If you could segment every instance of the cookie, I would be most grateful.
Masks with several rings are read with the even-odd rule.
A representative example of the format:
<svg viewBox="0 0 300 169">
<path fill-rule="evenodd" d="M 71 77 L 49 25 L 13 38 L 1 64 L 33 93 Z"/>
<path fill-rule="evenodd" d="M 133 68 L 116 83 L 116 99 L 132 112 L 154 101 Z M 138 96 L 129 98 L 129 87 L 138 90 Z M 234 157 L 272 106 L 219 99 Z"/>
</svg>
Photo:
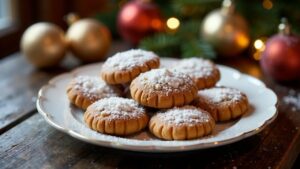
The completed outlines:
<svg viewBox="0 0 300 169">
<path fill-rule="evenodd" d="M 187 59 L 183 59 L 181 61 L 180 60 L 174 69 L 176 71 L 177 71 L 188 74 L 194 81 L 196 84 L 198 88 L 198 90 L 206 88 L 210 88 L 214 86 L 220 79 L 220 72 L 219 70 L 214 63 L 208 60 L 200 58 L 191 58 Z"/>
<path fill-rule="evenodd" d="M 147 126 L 149 119 L 146 113 L 144 108 L 140 107 L 134 100 L 130 99 L 123 98 L 117 97 L 111 97 L 109 98 L 102 99 L 96 102 L 89 106 L 84 114 L 84 120 L 88 127 L 103 134 L 118 135 L 120 136 L 132 134 L 140 131 Z"/>
<path fill-rule="evenodd" d="M 177 106 L 181 106 L 191 103 L 197 95 L 197 87 L 193 80 L 187 75 L 179 72 L 174 72 L 164 68 L 161 69 L 154 69 L 150 71 L 143 73 L 133 80 L 130 86 L 130 91 L 132 98 L 138 102 L 142 105 L 154 108 L 169 108 Z"/>
<path fill-rule="evenodd" d="M 100 99 L 116 96 L 121 96 L 122 92 L 116 87 L 109 85 L 103 81 L 103 80 L 98 77 L 84 76 L 77 76 L 68 84 L 67 89 L 67 95 L 71 103 L 82 109 L 85 109 L 94 102 Z"/>
<path fill-rule="evenodd" d="M 151 133 L 153 133 L 156 137 L 167 140 L 188 140 L 202 137 L 211 134 L 215 127 L 215 122 L 209 113 L 204 110 L 197 108 L 193 106 L 185 106 L 179 108 L 177 107 L 155 114 L 151 119 L 149 123 L 149 128 Z"/>
<path fill-rule="evenodd" d="M 160 62 L 159 58 L 155 53 L 139 49 L 134 49 L 123 52 L 117 53 L 113 56 L 107 59 L 105 63 L 103 64 L 101 72 L 101 76 L 107 83 L 112 84 L 119 84 L 128 83 L 130 82 L 141 73 L 148 71 L 152 69 L 157 68 L 160 66 Z"/>
<path fill-rule="evenodd" d="M 246 113 L 249 107 L 249 105 L 248 100 L 246 95 L 240 91 L 236 89 L 225 87 L 216 87 L 214 88 L 202 90 L 198 92 L 198 97 L 196 100 L 196 105 L 210 113 L 216 121 L 226 121 L 238 118 L 239 117 Z"/>
</svg>

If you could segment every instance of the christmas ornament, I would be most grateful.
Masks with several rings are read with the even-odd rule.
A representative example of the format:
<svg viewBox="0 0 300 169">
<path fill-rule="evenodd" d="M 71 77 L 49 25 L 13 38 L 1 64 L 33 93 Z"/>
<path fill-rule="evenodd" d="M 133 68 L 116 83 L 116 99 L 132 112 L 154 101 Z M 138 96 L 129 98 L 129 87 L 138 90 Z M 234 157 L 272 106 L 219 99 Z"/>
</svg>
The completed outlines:
<svg viewBox="0 0 300 169">
<path fill-rule="evenodd" d="M 212 45 L 220 55 L 228 57 L 231 56 L 235 56 L 240 53 L 246 48 L 248 47 L 249 43 L 249 37 L 247 24 L 242 16 L 235 12 L 234 7 L 231 0 L 224 0 L 223 3 L 222 8 L 213 11 L 206 16 L 201 27 L 201 33 L 202 37 Z"/>
<path fill-rule="evenodd" d="M 70 49 L 74 56 L 78 58 L 84 62 L 93 62 L 103 60 L 109 49 L 111 44 L 111 37 L 110 32 L 106 26 L 102 25 L 99 21 L 92 19 L 78 19 L 74 16 L 71 15 L 67 18 L 71 24 L 67 32 L 66 37 L 68 41 Z"/>
<path fill-rule="evenodd" d="M 117 23 L 119 32 L 122 37 L 126 40 L 130 42 L 135 45 L 137 45 L 141 39 L 156 32 L 162 31 L 164 26 L 163 25 L 163 20 L 161 16 L 159 8 L 153 3 L 148 0 L 135 0 L 127 3 L 121 10 L 118 16 L 118 20 Z"/>
<path fill-rule="evenodd" d="M 288 24 L 286 19 L 282 19 L 282 21 L 279 27 L 279 34 L 273 35 L 268 41 L 267 39 L 265 50 L 263 51 L 260 63 L 263 70 L 267 75 L 269 75 L 276 80 L 282 81 L 289 80 L 300 79 L 300 37 L 292 34 L 290 31 L 290 25 Z"/>
<path fill-rule="evenodd" d="M 24 33 L 21 39 L 21 49 L 27 59 L 34 65 L 39 68 L 51 67 L 58 64 L 63 58 L 66 52 L 67 45 L 64 36 L 64 32 L 57 26 L 53 24 L 49 23 L 41 22 L 42 23 L 37 23 L 29 27 Z"/>
</svg>

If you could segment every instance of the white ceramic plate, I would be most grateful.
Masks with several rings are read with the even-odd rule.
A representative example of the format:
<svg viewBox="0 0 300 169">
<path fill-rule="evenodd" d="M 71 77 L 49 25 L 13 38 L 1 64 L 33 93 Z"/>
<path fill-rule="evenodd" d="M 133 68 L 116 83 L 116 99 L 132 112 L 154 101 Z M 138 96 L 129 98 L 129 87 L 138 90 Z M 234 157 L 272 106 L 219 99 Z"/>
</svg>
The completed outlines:
<svg viewBox="0 0 300 169">
<path fill-rule="evenodd" d="M 83 121 L 83 112 L 70 104 L 66 94 L 66 86 L 73 77 L 77 75 L 98 75 L 103 63 L 96 63 L 78 68 L 71 72 L 60 75 L 50 80 L 48 84 L 42 87 L 39 93 L 37 101 L 37 108 L 40 113 L 50 125 L 74 137 L 83 141 L 98 145 L 120 149 L 144 152 L 171 152 L 193 150 L 214 147 L 229 144 L 251 136 L 261 131 L 266 126 L 276 118 L 277 112 L 276 106 L 277 98 L 273 91 L 267 88 L 264 83 L 257 79 L 248 75 L 243 74 L 234 69 L 222 65 L 218 65 L 221 72 L 221 79 L 218 84 L 219 85 L 237 88 L 243 92 L 248 96 L 251 107 L 249 111 L 239 119 L 231 122 L 218 124 L 212 135 L 199 139 L 184 141 L 168 141 L 160 140 L 152 136 L 148 131 L 144 131 L 135 135 L 124 138 L 98 133 L 86 127 Z M 162 66 L 169 67 L 176 64 L 176 59 L 161 59 Z"/>
</svg>

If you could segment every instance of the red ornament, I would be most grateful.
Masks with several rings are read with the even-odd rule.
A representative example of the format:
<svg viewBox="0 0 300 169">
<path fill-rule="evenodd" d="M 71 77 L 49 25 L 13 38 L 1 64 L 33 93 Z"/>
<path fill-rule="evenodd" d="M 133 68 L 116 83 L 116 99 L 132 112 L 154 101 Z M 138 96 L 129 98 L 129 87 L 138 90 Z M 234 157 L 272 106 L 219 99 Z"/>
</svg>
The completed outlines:
<svg viewBox="0 0 300 169">
<path fill-rule="evenodd" d="M 281 81 L 294 80 L 300 77 L 300 37 L 290 34 L 290 28 L 285 19 L 283 22 L 279 25 L 280 33 L 271 37 L 266 43 L 266 47 L 262 55 L 261 62 L 261 66 L 263 70 L 266 74 L 271 76 L 273 79 Z"/>
<path fill-rule="evenodd" d="M 159 8 L 153 3 L 148 0 L 135 0 L 127 3 L 121 10 L 118 17 L 118 28 L 119 32 L 124 39 L 130 42 L 135 45 L 137 45 L 141 39 L 156 32 L 162 31 L 163 29 L 163 20 L 161 16 Z"/>
</svg>

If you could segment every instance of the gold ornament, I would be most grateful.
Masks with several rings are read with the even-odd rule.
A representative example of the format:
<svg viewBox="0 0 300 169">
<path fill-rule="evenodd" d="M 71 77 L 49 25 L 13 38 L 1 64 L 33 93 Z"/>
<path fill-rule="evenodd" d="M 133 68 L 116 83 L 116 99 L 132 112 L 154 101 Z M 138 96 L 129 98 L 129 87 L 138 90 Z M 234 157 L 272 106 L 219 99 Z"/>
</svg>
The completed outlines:
<svg viewBox="0 0 300 169">
<path fill-rule="evenodd" d="M 84 62 L 93 62 L 103 60 L 109 49 L 111 44 L 111 39 L 110 32 L 106 27 L 96 20 L 92 19 L 81 19 L 79 20 L 74 22 L 69 28 L 66 36 L 68 40 L 70 50 L 74 55 L 75 56 Z M 73 19 L 74 16 L 70 17 Z"/>
<path fill-rule="evenodd" d="M 26 58 L 34 65 L 39 68 L 51 67 L 58 64 L 62 60 L 65 55 L 67 46 L 66 42 L 64 38 L 64 32 L 57 26 L 53 24 L 49 23 L 41 22 L 42 23 L 37 23 L 29 27 L 24 33 L 21 40 L 21 49 Z"/>
<path fill-rule="evenodd" d="M 223 3 L 222 8 L 213 11 L 206 16 L 201 27 L 201 33 L 202 37 L 212 45 L 220 55 L 229 57 L 230 56 L 235 56 L 241 52 L 248 47 L 250 40 L 248 32 L 248 27 L 246 22 L 242 16 L 238 14 L 234 11 L 234 6 L 231 0 L 224 0 Z"/>
</svg>

